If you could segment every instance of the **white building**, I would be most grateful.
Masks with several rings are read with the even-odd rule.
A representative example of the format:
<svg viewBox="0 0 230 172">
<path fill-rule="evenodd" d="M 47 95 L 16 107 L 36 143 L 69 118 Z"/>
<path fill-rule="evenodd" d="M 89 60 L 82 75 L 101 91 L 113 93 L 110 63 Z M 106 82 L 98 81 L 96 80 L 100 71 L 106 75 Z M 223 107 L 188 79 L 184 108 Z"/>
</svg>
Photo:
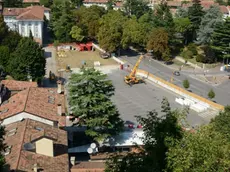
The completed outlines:
<svg viewBox="0 0 230 172">
<path fill-rule="evenodd" d="M 107 5 L 109 0 L 84 0 L 83 3 L 84 6 L 89 7 L 94 5 L 102 7 L 106 9 L 107 9 Z M 116 10 L 122 9 L 122 6 L 123 0 L 117 0 L 114 4 L 113 9 Z"/>
<path fill-rule="evenodd" d="M 24 37 L 29 36 L 30 32 L 31 31 L 35 41 L 41 44 L 43 43 L 43 33 L 44 17 L 44 15 L 48 21 L 50 18 L 50 9 L 46 8 L 42 6 L 29 6 L 31 7 L 23 8 L 4 8 L 3 12 L 4 20 L 10 29 L 19 32 L 19 34 L 23 36 Z"/>
</svg>

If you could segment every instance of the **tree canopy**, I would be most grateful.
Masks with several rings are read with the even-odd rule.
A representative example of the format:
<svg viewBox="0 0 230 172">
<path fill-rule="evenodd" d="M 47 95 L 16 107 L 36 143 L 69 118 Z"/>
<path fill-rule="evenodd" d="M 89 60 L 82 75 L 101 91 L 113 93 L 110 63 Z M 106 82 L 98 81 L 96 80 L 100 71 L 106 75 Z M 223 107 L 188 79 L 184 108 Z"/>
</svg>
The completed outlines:
<svg viewBox="0 0 230 172">
<path fill-rule="evenodd" d="M 131 15 L 133 15 L 137 17 L 138 18 L 145 14 L 146 12 L 150 11 L 150 9 L 148 5 L 148 1 L 144 0 L 128 0 L 124 1 L 124 2 L 123 6 L 126 13 L 126 14 Z"/>
<path fill-rule="evenodd" d="M 73 74 L 71 76 L 69 86 L 69 92 L 70 96 L 69 102 L 71 106 L 71 110 L 73 113 L 79 120 L 78 124 L 82 126 L 86 126 L 87 128 L 86 134 L 92 137 L 97 140 L 102 140 L 112 135 L 116 135 L 122 130 L 123 126 L 123 121 L 119 118 L 119 113 L 115 105 L 111 102 L 110 98 L 114 93 L 114 88 L 111 81 L 107 79 L 107 75 L 103 74 L 99 71 L 92 68 L 88 69 L 82 68 L 81 73 Z"/>
<path fill-rule="evenodd" d="M 29 79 L 28 78 L 29 74 L 32 78 L 32 80 L 37 81 L 41 80 L 45 73 L 45 67 L 46 61 L 44 57 L 44 53 L 42 49 L 38 44 L 39 43 L 34 42 L 31 38 L 26 37 L 21 39 L 15 51 L 11 55 L 9 63 L 9 71 L 11 75 L 14 79 L 19 80 L 25 81 Z"/>
</svg>

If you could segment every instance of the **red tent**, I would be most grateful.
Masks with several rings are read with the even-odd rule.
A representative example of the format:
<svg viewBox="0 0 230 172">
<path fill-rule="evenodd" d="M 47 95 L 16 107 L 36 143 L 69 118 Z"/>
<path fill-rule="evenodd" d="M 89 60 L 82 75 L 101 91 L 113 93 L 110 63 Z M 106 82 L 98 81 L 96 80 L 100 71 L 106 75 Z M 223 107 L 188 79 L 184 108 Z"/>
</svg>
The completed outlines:
<svg viewBox="0 0 230 172">
<path fill-rule="evenodd" d="M 92 42 L 90 42 L 86 44 L 86 47 L 88 51 L 91 51 L 92 49 Z"/>
</svg>

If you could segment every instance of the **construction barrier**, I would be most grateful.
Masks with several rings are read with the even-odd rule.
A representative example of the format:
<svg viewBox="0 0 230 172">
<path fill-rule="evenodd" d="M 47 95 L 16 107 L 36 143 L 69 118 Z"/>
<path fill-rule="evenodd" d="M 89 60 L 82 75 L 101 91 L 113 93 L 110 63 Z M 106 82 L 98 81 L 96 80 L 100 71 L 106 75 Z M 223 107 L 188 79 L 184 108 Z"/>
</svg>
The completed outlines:
<svg viewBox="0 0 230 172">
<path fill-rule="evenodd" d="M 138 69 L 137 71 L 137 75 L 144 77 L 151 81 L 152 81 L 157 84 L 161 86 L 178 94 L 185 97 L 190 99 L 196 102 L 201 102 L 208 105 L 209 106 L 215 109 L 220 110 L 224 110 L 224 106 L 213 102 L 205 98 L 188 91 L 167 81 L 164 80 L 146 71 Z"/>
</svg>

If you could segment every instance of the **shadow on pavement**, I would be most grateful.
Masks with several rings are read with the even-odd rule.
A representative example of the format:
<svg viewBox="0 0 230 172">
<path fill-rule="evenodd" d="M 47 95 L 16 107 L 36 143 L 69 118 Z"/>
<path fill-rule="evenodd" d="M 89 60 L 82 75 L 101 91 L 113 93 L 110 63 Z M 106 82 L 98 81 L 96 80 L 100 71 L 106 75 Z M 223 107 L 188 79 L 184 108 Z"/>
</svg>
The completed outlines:
<svg viewBox="0 0 230 172">
<path fill-rule="evenodd" d="M 51 58 L 52 56 L 52 52 L 49 52 L 45 51 L 44 54 L 45 58 Z"/>
</svg>

